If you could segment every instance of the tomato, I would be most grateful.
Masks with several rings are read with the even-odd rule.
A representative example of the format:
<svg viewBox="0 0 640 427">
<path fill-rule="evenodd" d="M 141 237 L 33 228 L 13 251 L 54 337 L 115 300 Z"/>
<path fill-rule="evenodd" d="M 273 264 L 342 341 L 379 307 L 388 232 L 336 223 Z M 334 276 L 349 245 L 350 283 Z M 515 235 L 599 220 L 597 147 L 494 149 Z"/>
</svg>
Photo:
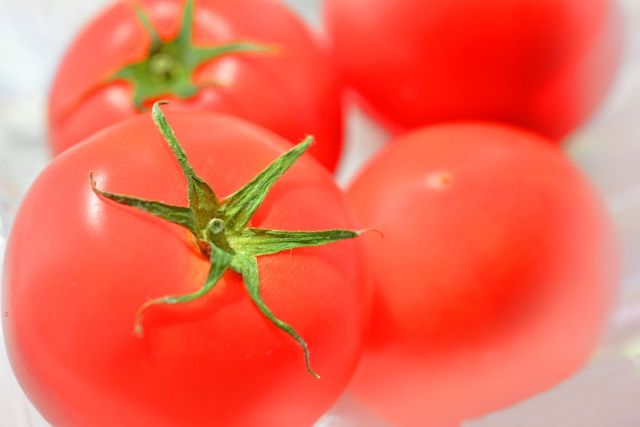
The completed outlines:
<svg viewBox="0 0 640 427">
<path fill-rule="evenodd" d="M 405 129 L 451 120 L 498 120 L 533 129 L 553 139 L 560 139 L 586 120 L 602 100 L 613 79 L 622 51 L 622 18 L 613 0 L 449 0 L 428 1 L 418 0 L 325 0 L 326 25 L 334 44 L 338 61 L 346 79 L 365 101 L 371 110 L 392 128 Z"/>
<path fill-rule="evenodd" d="M 494 124 L 461 122 L 422 129 L 398 138 L 369 163 L 353 183 L 347 195 L 362 222 L 379 230 L 383 237 L 368 236 L 367 242 L 375 283 L 372 327 L 366 338 L 366 350 L 352 387 L 355 394 L 396 426 L 450 426 L 506 406 L 551 387 L 576 371 L 597 346 L 616 290 L 617 258 L 609 221 L 594 190 L 551 141 L 519 129 Z"/>
<path fill-rule="evenodd" d="M 122 203 L 126 194 L 171 205 L 177 222 L 185 218 L 187 191 L 184 176 L 147 114 L 110 127 L 54 159 L 31 187 L 18 213 L 7 244 L 3 294 L 4 330 L 12 367 L 28 396 L 49 422 L 57 426 L 310 426 L 340 395 L 355 368 L 361 350 L 368 291 L 362 244 L 351 239 L 320 247 L 281 246 L 282 252 L 258 257 L 257 270 L 251 270 L 252 256 L 237 224 L 227 220 L 236 192 L 291 145 L 276 135 L 233 117 L 208 113 L 174 113 L 167 116 L 199 179 L 189 181 L 189 204 L 194 193 L 197 206 L 208 206 L 205 181 L 220 195 L 235 194 L 217 203 L 224 212 L 212 219 L 196 215 L 193 224 L 207 224 L 206 233 L 194 235 L 183 227 Z M 355 227 L 344 196 L 326 170 L 309 157 L 303 157 L 273 187 L 244 230 L 259 236 L 260 229 L 301 230 L 279 234 L 305 235 L 304 231 Z M 212 289 L 197 298 L 191 298 L 223 263 Z M 269 239 L 268 232 L 256 248 L 267 254 Z M 309 366 L 307 373 L 301 346 L 308 343 Z M 256 195 L 242 200 L 250 206 L 261 201 Z M 289 327 L 270 318 L 265 308 Z M 245 209 L 235 213 L 249 220 Z M 322 376 L 318 379 L 308 373 L 312 370 Z"/>
<path fill-rule="evenodd" d="M 255 0 L 141 0 L 136 2 L 119 1 L 96 17 L 75 39 L 63 59 L 54 81 L 49 100 L 49 134 L 52 151 L 57 154 L 105 127 L 143 111 L 158 99 L 172 99 L 171 109 L 217 111 L 232 114 L 263 126 L 293 141 L 301 140 L 307 134 L 315 135 L 317 141 L 310 151 L 322 164 L 331 169 L 335 168 L 342 147 L 341 89 L 335 68 L 322 43 L 280 2 Z"/>
</svg>

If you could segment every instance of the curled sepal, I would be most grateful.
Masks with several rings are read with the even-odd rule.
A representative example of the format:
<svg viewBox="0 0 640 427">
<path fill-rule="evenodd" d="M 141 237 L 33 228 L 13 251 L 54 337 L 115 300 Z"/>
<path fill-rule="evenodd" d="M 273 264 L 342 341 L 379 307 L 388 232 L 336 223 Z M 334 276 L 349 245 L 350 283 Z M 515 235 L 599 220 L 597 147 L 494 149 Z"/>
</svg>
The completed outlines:
<svg viewBox="0 0 640 427">
<path fill-rule="evenodd" d="M 192 46 L 194 13 L 194 0 L 186 0 L 183 8 L 180 28 L 179 33 L 175 41 L 178 46 L 184 51 L 192 50 L 192 54 L 186 57 L 190 66 L 196 66 L 208 60 L 227 54 L 247 52 L 272 52 L 276 50 L 275 47 L 271 47 L 267 45 L 241 41 L 242 42 L 232 42 L 215 46 L 199 47 Z"/>
<path fill-rule="evenodd" d="M 263 54 L 273 53 L 278 51 L 277 47 L 245 41 L 240 42 L 232 42 L 210 47 L 194 48 L 194 62 L 199 64 L 220 56 L 238 53 L 265 53 Z"/>
<path fill-rule="evenodd" d="M 272 254 L 283 251 L 297 248 L 319 246 L 343 240 L 355 238 L 359 236 L 361 232 L 342 230 L 306 231 L 295 231 L 273 230 L 250 228 L 246 228 L 240 233 L 229 238 L 230 244 L 240 253 L 247 255 L 256 256 Z"/>
<path fill-rule="evenodd" d="M 135 12 L 136 16 L 143 27 L 145 31 L 149 36 L 151 40 L 151 51 L 155 50 L 161 45 L 161 40 L 159 35 L 153 26 L 148 16 L 142 7 L 141 8 L 136 0 L 130 3 Z"/>
<path fill-rule="evenodd" d="M 136 334 L 141 337 L 144 335 L 144 330 L 142 325 L 145 312 L 153 306 L 163 304 L 180 304 L 193 301 L 205 295 L 212 290 L 222 277 L 225 272 L 231 265 L 234 256 L 212 244 L 210 256 L 210 269 L 206 281 L 200 289 L 192 293 L 174 296 L 166 296 L 159 298 L 153 299 L 142 305 L 136 313 L 134 330 Z"/>
<path fill-rule="evenodd" d="M 185 48 L 189 48 L 191 44 L 192 40 L 193 27 L 194 15 L 194 0 L 186 0 L 182 12 L 182 16 L 180 29 L 176 41 L 179 45 Z"/>
<path fill-rule="evenodd" d="M 310 374 L 316 378 L 321 378 L 311 367 L 308 345 L 304 339 L 289 325 L 276 317 L 263 301 L 260 292 L 260 285 L 257 261 L 255 257 L 250 256 L 236 255 L 233 259 L 231 268 L 242 275 L 247 291 L 251 299 L 262 314 L 278 328 L 293 338 L 299 344 L 303 351 L 306 369 Z"/>
<path fill-rule="evenodd" d="M 204 229 L 207 224 L 217 211 L 218 207 L 218 200 L 214 192 L 208 184 L 195 173 L 188 159 L 184 150 L 177 140 L 173 130 L 169 125 L 160 107 L 164 102 L 156 102 L 152 108 L 152 118 L 176 158 L 187 181 L 188 187 L 187 191 L 189 206 L 193 211 L 196 224 L 198 229 Z"/>
<path fill-rule="evenodd" d="M 139 198 L 105 191 L 98 189 L 92 173 L 89 173 L 89 179 L 90 185 L 93 191 L 98 195 L 113 201 L 119 204 L 130 206 L 138 209 L 165 220 L 184 227 L 195 235 L 197 232 L 193 211 L 187 207 L 176 206 L 157 201 L 151 201 Z"/>
<path fill-rule="evenodd" d="M 232 229 L 239 230 L 245 227 L 258 208 L 262 203 L 275 183 L 298 159 L 309 147 L 313 141 L 313 137 L 308 136 L 304 141 L 295 146 L 275 160 L 247 184 L 239 190 L 226 198 L 222 210 Z"/>
</svg>

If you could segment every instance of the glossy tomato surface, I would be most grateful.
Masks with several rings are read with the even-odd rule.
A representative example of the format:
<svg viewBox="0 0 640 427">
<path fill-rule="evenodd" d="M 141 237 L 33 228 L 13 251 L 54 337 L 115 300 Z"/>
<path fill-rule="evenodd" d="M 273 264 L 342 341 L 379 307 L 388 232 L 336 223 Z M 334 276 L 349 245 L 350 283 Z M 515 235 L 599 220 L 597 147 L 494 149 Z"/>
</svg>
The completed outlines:
<svg viewBox="0 0 640 427">
<path fill-rule="evenodd" d="M 310 152 L 329 169 L 335 168 L 342 147 L 342 126 L 339 83 L 334 67 L 320 41 L 314 37 L 302 22 L 280 2 L 256 0 L 195 0 L 192 31 L 193 44 L 198 47 L 218 46 L 229 43 L 252 42 L 274 48 L 270 53 L 236 52 L 219 56 L 196 68 L 192 81 L 200 88 L 195 95 L 180 100 L 174 99 L 170 108 L 184 110 L 211 110 L 233 114 L 261 125 L 292 141 L 298 141 L 308 134 L 315 135 L 316 143 Z M 147 58 L 151 39 L 131 5 L 137 3 L 148 17 L 151 25 L 164 41 L 174 39 L 180 30 L 185 2 L 180 0 L 141 0 L 137 2 L 119 1 L 101 13 L 79 33 L 66 53 L 55 78 L 49 100 L 49 134 L 52 151 L 57 154 L 107 126 L 139 113 L 133 102 L 133 87 L 127 81 L 110 78 L 124 66 Z M 161 94 L 160 98 L 173 99 L 167 94 Z"/>
<path fill-rule="evenodd" d="M 346 79 L 362 97 L 377 116 L 393 128 L 406 129 L 444 121 L 462 119 L 504 121 L 535 130 L 554 139 L 560 139 L 582 123 L 598 107 L 613 79 L 621 55 L 622 21 L 616 2 L 609 0 L 375 0 L 325 0 L 326 26 L 332 38 L 338 60 Z"/>
<path fill-rule="evenodd" d="M 291 325 L 308 343 L 312 366 L 323 378 L 316 379 L 305 370 L 303 354 L 297 343 L 267 320 L 250 300 L 239 275 L 229 271 L 209 294 L 197 301 L 174 306 L 154 306 L 145 311 L 143 339 L 133 334 L 136 311 L 149 299 L 192 292 L 203 285 L 210 264 L 185 229 L 97 196 L 88 183 L 90 170 L 101 189 L 186 206 L 186 181 L 177 163 L 147 114 L 111 127 L 57 157 L 39 177 L 21 205 L 8 242 L 4 274 L 3 321 L 8 352 L 17 378 L 35 406 L 54 426 L 310 426 L 342 392 L 359 358 L 367 294 L 361 242 L 345 241 L 317 248 L 297 249 L 258 258 L 263 298 L 274 314 Z M 167 115 L 193 166 L 221 197 L 236 191 L 291 146 L 282 138 L 238 119 L 222 115 L 173 113 Z M 336 187 L 329 173 L 310 157 L 305 156 L 277 182 L 251 221 L 253 227 L 289 230 L 356 229 L 342 192 Z"/>
<path fill-rule="evenodd" d="M 479 123 L 459 123 L 427 128 L 402 136 L 388 146 L 365 167 L 348 192 L 349 201 L 366 225 L 380 230 L 383 237 L 366 236 L 375 280 L 373 319 L 366 350 L 352 387 L 355 394 L 394 426 L 451 426 L 506 406 L 551 387 L 576 371 L 593 352 L 603 331 L 616 289 L 617 260 L 609 221 L 594 190 L 551 141 L 515 128 Z"/>
</svg>

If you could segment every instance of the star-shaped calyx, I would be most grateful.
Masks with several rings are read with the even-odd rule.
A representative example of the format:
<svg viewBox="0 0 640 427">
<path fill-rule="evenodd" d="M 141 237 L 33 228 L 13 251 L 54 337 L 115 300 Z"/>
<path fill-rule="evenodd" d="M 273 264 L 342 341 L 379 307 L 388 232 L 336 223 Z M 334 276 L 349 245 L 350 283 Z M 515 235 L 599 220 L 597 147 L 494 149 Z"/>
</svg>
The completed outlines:
<svg viewBox="0 0 640 427">
<path fill-rule="evenodd" d="M 142 110 L 146 102 L 171 94 L 177 98 L 185 99 L 194 96 L 202 86 L 215 86 L 218 82 L 208 82 L 203 85 L 197 85 L 193 80 L 193 74 L 199 66 L 218 57 L 234 53 L 249 52 L 271 52 L 275 48 L 264 45 L 248 42 L 236 42 L 204 47 L 194 46 L 192 39 L 194 12 L 194 0 L 186 0 L 184 5 L 179 33 L 174 39 L 166 41 L 160 38 L 143 9 L 134 4 L 135 11 L 138 18 L 151 40 L 148 51 L 141 61 L 126 65 L 111 76 L 108 81 L 125 80 L 133 86 L 132 102 L 138 110 Z"/>
<path fill-rule="evenodd" d="M 342 230 L 306 231 L 292 231 L 261 229 L 249 226 L 250 220 L 275 183 L 309 147 L 312 141 L 310 137 L 283 154 L 239 190 L 225 198 L 218 198 L 209 184 L 196 174 L 160 108 L 160 103 L 155 103 L 152 109 L 153 120 L 178 162 L 187 180 L 188 207 L 176 206 L 157 201 L 150 201 L 127 195 L 112 193 L 98 189 L 92 175 L 89 180 L 95 193 L 120 204 L 136 208 L 162 219 L 183 227 L 191 233 L 201 252 L 210 258 L 210 269 L 205 282 L 199 290 L 190 294 L 165 296 L 151 300 L 142 305 L 136 314 L 135 331 L 141 337 L 143 333 L 143 315 L 149 308 L 161 304 L 182 304 L 198 299 L 212 290 L 227 270 L 231 269 L 242 276 L 248 295 L 263 315 L 277 327 L 297 341 L 302 348 L 308 373 L 319 377 L 311 368 L 307 343 L 291 326 L 276 317 L 263 301 L 260 292 L 260 284 L 257 257 L 297 248 L 323 245 L 338 241 L 357 237 L 361 232 Z"/>
</svg>

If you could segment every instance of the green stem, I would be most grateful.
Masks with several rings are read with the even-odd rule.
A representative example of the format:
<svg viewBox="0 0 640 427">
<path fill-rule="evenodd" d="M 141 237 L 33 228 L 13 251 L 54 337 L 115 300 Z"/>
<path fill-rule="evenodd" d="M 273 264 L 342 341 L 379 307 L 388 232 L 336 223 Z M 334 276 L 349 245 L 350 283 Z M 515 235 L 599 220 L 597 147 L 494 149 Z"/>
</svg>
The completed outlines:
<svg viewBox="0 0 640 427">
<path fill-rule="evenodd" d="M 229 268 L 242 275 L 248 295 L 258 309 L 274 326 L 294 339 L 302 347 L 307 372 L 319 379 L 318 374 L 311 368 L 308 345 L 292 326 L 277 317 L 263 301 L 260 292 L 260 284 L 257 257 L 305 247 L 324 245 L 359 236 L 361 232 L 342 230 L 302 231 L 271 230 L 247 227 L 248 223 L 277 180 L 285 174 L 310 146 L 313 138 L 309 137 L 276 159 L 247 184 L 224 200 L 219 199 L 206 181 L 197 175 L 190 163 L 187 155 L 165 117 L 160 107 L 164 102 L 157 102 L 152 109 L 153 120 L 175 158 L 187 181 L 188 207 L 176 206 L 99 189 L 91 173 L 89 179 L 92 190 L 98 195 L 121 205 L 133 207 L 163 220 L 182 226 L 193 234 L 201 252 L 209 256 L 210 268 L 207 278 L 199 290 L 183 295 L 169 295 L 149 300 L 140 307 L 135 317 L 135 332 L 140 336 L 144 335 L 143 323 L 145 313 L 158 304 L 185 304 L 203 297 L 211 291 Z"/>
<path fill-rule="evenodd" d="M 134 4 L 135 13 L 140 23 L 152 41 L 142 60 L 124 65 L 104 81 L 109 82 L 117 80 L 124 80 L 133 87 L 132 101 L 137 110 L 142 110 L 149 101 L 170 95 L 180 99 L 187 99 L 197 95 L 201 87 L 194 82 L 194 74 L 201 65 L 227 55 L 252 53 L 257 54 L 277 51 L 274 47 L 263 44 L 246 41 L 235 41 L 213 46 L 195 46 L 193 42 L 193 30 L 195 9 L 193 0 L 186 0 L 183 7 L 180 28 L 177 36 L 170 40 L 162 40 L 145 11 L 139 5 Z M 206 87 L 220 86 L 219 82 L 207 82 Z"/>
</svg>

